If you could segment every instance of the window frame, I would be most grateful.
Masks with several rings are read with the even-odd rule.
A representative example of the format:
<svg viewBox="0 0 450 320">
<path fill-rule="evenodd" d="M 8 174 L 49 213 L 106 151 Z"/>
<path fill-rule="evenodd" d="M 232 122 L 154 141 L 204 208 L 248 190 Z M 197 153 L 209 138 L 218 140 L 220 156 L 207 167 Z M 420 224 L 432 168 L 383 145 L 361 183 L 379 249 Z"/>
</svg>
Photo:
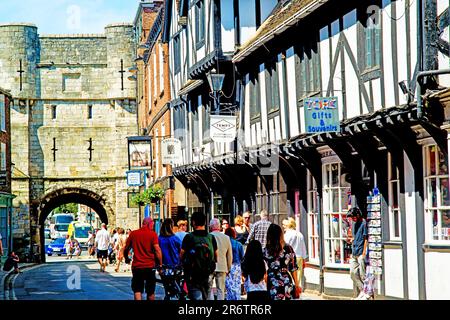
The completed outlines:
<svg viewBox="0 0 450 320">
<path fill-rule="evenodd" d="M 317 184 L 314 178 L 309 170 L 307 170 L 307 204 L 308 238 L 308 246 L 309 260 L 311 263 L 318 264 L 320 263 L 320 243 L 319 216 L 318 208 L 317 204 L 318 194 Z"/>
<path fill-rule="evenodd" d="M 295 46 L 295 67 L 296 91 L 297 101 L 302 101 L 307 98 L 319 95 L 321 94 L 321 76 L 320 53 L 317 42 L 311 42 L 301 46 Z M 299 103 L 299 107 L 303 107 L 303 103 Z"/>
<path fill-rule="evenodd" d="M 346 231 L 348 236 L 352 226 L 350 219 L 346 218 L 347 208 L 342 208 L 342 194 L 344 190 L 351 191 L 351 184 L 343 187 L 341 184 L 343 176 L 343 166 L 341 161 L 331 161 L 322 164 L 322 173 L 323 179 L 322 183 L 323 193 L 323 218 L 325 258 L 325 265 L 333 267 L 350 267 L 350 260 L 351 250 L 347 257 L 347 262 L 341 258 L 337 263 L 336 254 L 330 255 L 330 247 L 336 252 L 336 243 L 339 242 L 339 257 L 343 256 L 346 260 L 345 244 L 347 237 L 343 237 L 343 224 L 345 223 L 349 225 Z M 338 165 L 338 186 L 330 186 L 329 183 L 332 179 L 332 170 L 328 171 L 328 168 L 332 168 L 333 165 Z M 335 215 L 339 216 L 338 225 L 338 236 L 333 236 L 331 231 L 333 220 Z M 335 189 L 338 193 L 338 206 L 337 211 L 334 210 L 332 201 L 333 197 L 330 197 Z M 344 223 L 344 217 L 346 221 Z"/>
<path fill-rule="evenodd" d="M 440 149 L 436 143 L 430 143 L 423 146 L 423 151 L 424 155 L 423 159 L 424 171 L 424 198 L 425 242 L 433 244 L 439 244 L 450 245 L 450 227 L 447 228 L 447 239 L 442 239 L 442 215 L 443 211 L 450 211 L 450 198 L 448 201 L 448 205 L 442 204 L 442 187 L 441 180 L 447 180 L 447 195 L 450 189 L 449 184 L 449 177 L 448 162 L 445 162 L 446 172 L 442 173 L 439 172 L 440 168 L 439 164 L 440 154 Z M 430 160 L 428 149 L 435 147 L 434 160 L 435 174 L 431 172 Z M 435 188 L 436 205 L 433 204 L 432 191 L 432 183 L 429 182 L 434 180 L 436 182 Z M 435 239 L 435 233 L 433 223 L 433 217 L 436 212 L 437 214 L 437 239 Z M 444 161 L 446 160 L 444 156 Z"/>
<path fill-rule="evenodd" d="M 178 34 L 173 38 L 174 44 L 174 73 L 176 74 L 180 72 L 181 70 L 181 39 L 180 34 Z"/>
<path fill-rule="evenodd" d="M 204 0 L 199 0 L 194 4 L 195 18 L 195 43 L 197 51 L 200 48 L 205 45 L 205 22 L 206 18 L 205 9 L 205 5 Z"/>
<path fill-rule="evenodd" d="M 249 109 L 250 121 L 254 122 L 261 118 L 261 102 L 260 89 L 259 74 L 258 70 L 253 72 L 249 73 L 249 79 L 247 84 L 249 87 Z"/>
<path fill-rule="evenodd" d="M 400 202 L 400 182 L 400 172 L 398 166 L 394 164 L 394 161 L 392 157 L 391 153 L 388 152 L 388 197 L 389 203 L 388 207 L 389 217 L 389 236 L 391 241 L 402 241 L 402 232 L 401 228 L 402 218 L 402 212 Z M 397 195 L 397 205 L 396 209 L 393 205 L 394 201 L 394 191 Z M 397 171 L 396 172 L 396 177 L 392 177 L 393 170 Z M 398 228 L 398 237 L 396 234 L 396 224 Z M 396 213 L 398 218 L 399 219 L 395 219 Z"/>
<path fill-rule="evenodd" d="M 264 64 L 265 68 L 264 74 L 265 76 L 266 101 L 267 113 L 268 115 L 272 115 L 279 113 L 281 100 L 280 95 L 280 83 L 279 79 L 278 56 L 270 61 Z M 273 88 L 277 88 L 277 90 L 273 90 Z"/>
<path fill-rule="evenodd" d="M 3 132 L 7 132 L 6 123 L 6 95 L 2 94 L 0 94 L 0 130 Z"/>
<path fill-rule="evenodd" d="M 372 11 L 370 16 L 366 15 L 363 16 L 366 22 L 365 24 L 361 23 L 360 36 L 360 47 L 361 49 L 360 64 L 363 74 L 368 73 L 375 71 L 380 70 L 381 66 L 382 46 L 382 42 L 381 23 L 375 23 L 372 18 Z M 381 18 L 380 12 L 375 12 L 378 16 L 374 18 L 379 22 Z M 370 61 L 367 60 L 370 55 Z M 369 48 L 369 40 L 370 42 L 370 51 Z"/>
</svg>

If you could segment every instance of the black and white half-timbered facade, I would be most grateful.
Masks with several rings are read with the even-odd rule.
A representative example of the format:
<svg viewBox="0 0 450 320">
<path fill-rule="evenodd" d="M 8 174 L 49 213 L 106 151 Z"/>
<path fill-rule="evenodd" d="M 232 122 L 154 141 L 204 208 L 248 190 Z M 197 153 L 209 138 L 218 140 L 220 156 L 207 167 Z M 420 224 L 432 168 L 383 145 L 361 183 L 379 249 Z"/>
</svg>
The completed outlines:
<svg viewBox="0 0 450 320">
<path fill-rule="evenodd" d="M 182 140 L 183 162 L 174 167 L 174 175 L 189 190 L 185 196 L 185 202 L 190 211 L 202 210 L 210 216 L 224 216 L 230 219 L 248 209 L 255 214 L 266 208 L 275 224 L 289 216 L 295 217 L 307 244 L 309 259 L 305 272 L 306 287 L 330 295 L 353 295 L 353 284 L 349 274 L 351 247 L 347 241 L 351 226 L 346 214 L 350 207 L 359 206 L 365 214 L 379 218 L 369 222 L 369 251 L 378 271 L 377 294 L 386 298 L 411 299 L 450 299 L 450 276 L 445 271 L 450 264 L 450 207 L 448 157 L 450 131 L 449 2 L 442 0 L 381 0 L 377 1 L 297 0 L 272 1 L 252 0 L 182 0 L 167 2 L 165 37 L 170 49 L 171 107 L 173 136 Z M 219 105 L 220 112 L 237 115 L 238 136 L 234 143 L 213 143 L 209 136 L 209 115 L 216 112 L 206 76 L 212 69 L 226 75 Z M 321 108 L 332 103 L 336 113 L 309 113 L 311 103 Z M 337 116 L 337 131 L 326 125 Z M 321 125 L 310 125 L 316 119 Z"/>
</svg>

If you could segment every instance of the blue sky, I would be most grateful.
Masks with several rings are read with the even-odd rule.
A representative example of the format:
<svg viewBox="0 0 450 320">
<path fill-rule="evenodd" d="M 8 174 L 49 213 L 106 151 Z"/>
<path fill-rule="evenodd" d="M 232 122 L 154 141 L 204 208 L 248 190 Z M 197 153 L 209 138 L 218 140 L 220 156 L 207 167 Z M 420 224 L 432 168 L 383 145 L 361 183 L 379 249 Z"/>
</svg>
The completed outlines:
<svg viewBox="0 0 450 320">
<path fill-rule="evenodd" d="M 103 33 L 106 25 L 111 23 L 122 22 L 133 22 L 138 6 L 139 0 L 0 0 L 0 23 L 17 22 L 30 22 L 36 24 L 39 34 L 84 33 Z"/>
</svg>

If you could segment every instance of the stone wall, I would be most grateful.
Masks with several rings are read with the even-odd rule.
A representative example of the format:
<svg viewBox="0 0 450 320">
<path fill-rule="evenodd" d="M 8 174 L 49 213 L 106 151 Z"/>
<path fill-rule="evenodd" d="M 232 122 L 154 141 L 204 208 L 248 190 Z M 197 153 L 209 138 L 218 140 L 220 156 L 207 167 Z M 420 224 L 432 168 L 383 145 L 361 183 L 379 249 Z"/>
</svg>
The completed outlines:
<svg viewBox="0 0 450 320">
<path fill-rule="evenodd" d="M 127 198 L 126 172 L 128 168 L 128 158 L 127 137 L 138 135 L 135 96 L 135 83 L 127 78 L 132 74 L 127 70 L 134 64 L 135 50 L 132 24 L 116 24 L 107 26 L 103 35 L 39 35 L 35 25 L 15 23 L 0 26 L 0 86 L 10 91 L 15 101 L 11 111 L 12 143 L 12 160 L 16 166 L 12 187 L 13 193 L 18 196 L 15 202 L 16 212 L 23 220 L 24 210 L 31 210 L 33 216 L 38 211 L 39 201 L 56 188 L 73 187 L 83 188 L 104 196 L 107 203 L 110 226 L 118 225 L 133 229 L 138 227 L 138 209 L 128 209 Z M 20 90 L 19 65 L 20 58 L 23 64 L 22 90 Z M 92 158 L 90 162 L 89 139 L 92 139 Z M 32 236 L 36 237 L 36 226 L 31 225 Z M 92 119 L 88 115 L 88 107 L 92 105 Z M 23 230 L 24 223 L 20 222 L 16 229 Z M 30 220 L 34 224 L 39 220 L 34 217 Z M 55 107 L 56 117 L 52 111 Z M 56 157 L 54 161 L 54 146 Z"/>
</svg>

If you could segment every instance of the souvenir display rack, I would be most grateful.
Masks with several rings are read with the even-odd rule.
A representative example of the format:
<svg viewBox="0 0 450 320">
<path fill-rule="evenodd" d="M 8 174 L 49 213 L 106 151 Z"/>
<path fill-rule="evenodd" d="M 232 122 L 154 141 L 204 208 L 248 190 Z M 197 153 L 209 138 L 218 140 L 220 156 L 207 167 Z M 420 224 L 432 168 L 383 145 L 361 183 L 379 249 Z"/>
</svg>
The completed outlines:
<svg viewBox="0 0 450 320">
<path fill-rule="evenodd" d="M 374 195 L 368 196 L 367 199 L 367 212 L 368 240 L 368 244 L 369 264 L 371 267 L 373 274 L 380 276 L 382 273 L 382 239 L 381 216 L 381 195 L 374 190 Z"/>
</svg>

